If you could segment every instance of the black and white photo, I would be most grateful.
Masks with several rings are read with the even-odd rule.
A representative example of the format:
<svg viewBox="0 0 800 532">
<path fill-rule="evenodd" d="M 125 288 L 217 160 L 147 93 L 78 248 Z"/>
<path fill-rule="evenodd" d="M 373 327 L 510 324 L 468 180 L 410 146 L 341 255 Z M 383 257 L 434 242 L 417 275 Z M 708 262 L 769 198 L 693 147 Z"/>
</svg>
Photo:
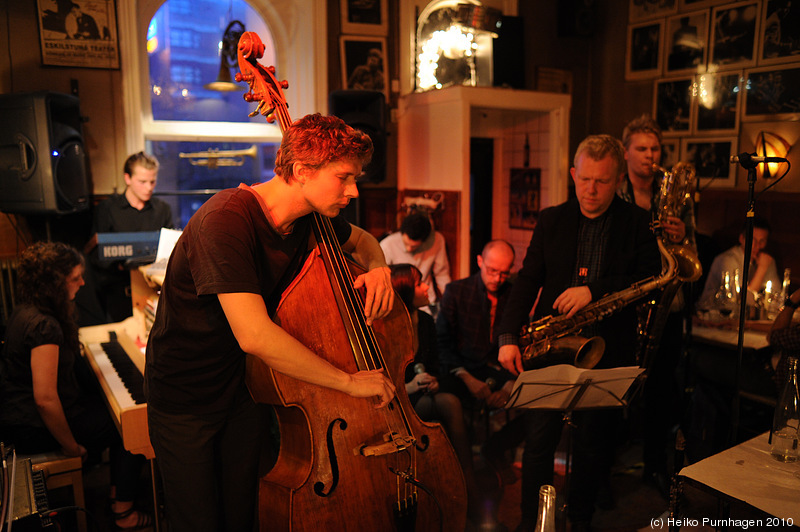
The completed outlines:
<svg viewBox="0 0 800 532">
<path fill-rule="evenodd" d="M 697 104 L 696 117 L 696 134 L 712 134 L 716 135 L 736 133 L 739 121 L 739 108 L 741 71 L 724 73 L 708 73 L 696 76 L 698 96 L 695 100 Z"/>
<path fill-rule="evenodd" d="M 712 10 L 711 27 L 711 53 L 709 61 L 710 67 L 727 68 L 745 67 L 754 65 L 756 57 L 756 39 L 759 15 L 758 2 L 750 1 L 716 7 Z"/>
<path fill-rule="evenodd" d="M 667 21 L 665 43 L 666 56 L 665 65 L 665 71 L 669 74 L 697 73 L 704 71 L 707 59 L 708 24 L 708 11 L 701 11 L 670 17 Z"/>
<path fill-rule="evenodd" d="M 693 95 L 693 78 L 680 78 L 682 79 L 662 80 L 656 82 L 654 94 L 654 116 L 664 136 L 673 136 L 690 132 L 691 126 L 692 101 Z"/>
<path fill-rule="evenodd" d="M 719 188 L 726 187 L 734 187 L 736 179 L 736 169 L 730 162 L 730 156 L 736 153 L 737 141 L 736 137 L 716 137 L 712 138 L 682 138 L 681 160 L 694 164 L 698 181 L 698 189 L 701 190 L 707 187 Z"/>
<path fill-rule="evenodd" d="M 626 59 L 626 79 L 630 80 L 655 78 L 661 74 L 661 61 L 663 46 L 663 40 L 664 20 L 632 25 L 628 29 L 628 35 Z"/>
<path fill-rule="evenodd" d="M 744 95 L 744 113 L 743 120 L 751 121 L 785 119 L 786 120 L 800 120 L 800 96 L 797 89 L 800 84 L 800 66 L 796 67 L 779 68 L 775 67 L 751 70 L 747 71 Z"/>
<path fill-rule="evenodd" d="M 789 0 L 765 0 L 760 35 L 761 46 L 759 56 L 759 64 L 770 64 L 800 60 L 800 3 Z"/>
</svg>

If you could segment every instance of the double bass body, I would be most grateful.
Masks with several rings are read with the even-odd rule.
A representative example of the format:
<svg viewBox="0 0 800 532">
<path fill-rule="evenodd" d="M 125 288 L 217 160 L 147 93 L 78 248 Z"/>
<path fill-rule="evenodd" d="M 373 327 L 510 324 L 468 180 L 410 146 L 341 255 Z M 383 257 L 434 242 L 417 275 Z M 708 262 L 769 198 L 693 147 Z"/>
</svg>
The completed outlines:
<svg viewBox="0 0 800 532">
<path fill-rule="evenodd" d="M 367 401 L 325 388 L 304 383 L 275 372 L 254 357 L 248 356 L 248 386 L 256 401 L 275 404 L 282 442 L 276 464 L 260 481 L 259 494 L 260 529 L 265 530 L 319 531 L 323 530 L 404 531 L 464 530 L 466 515 L 466 492 L 460 465 L 441 425 L 421 422 L 404 392 L 404 368 L 413 359 L 411 322 L 403 305 L 398 298 L 390 315 L 372 325 L 386 364 L 385 370 L 399 391 L 388 407 L 376 409 Z M 335 285 L 331 285 L 325 263 L 313 250 L 301 273 L 283 295 L 274 321 L 305 345 L 337 367 L 349 373 L 363 369 L 354 353 L 348 320 L 341 312 L 341 298 Z"/>
</svg>

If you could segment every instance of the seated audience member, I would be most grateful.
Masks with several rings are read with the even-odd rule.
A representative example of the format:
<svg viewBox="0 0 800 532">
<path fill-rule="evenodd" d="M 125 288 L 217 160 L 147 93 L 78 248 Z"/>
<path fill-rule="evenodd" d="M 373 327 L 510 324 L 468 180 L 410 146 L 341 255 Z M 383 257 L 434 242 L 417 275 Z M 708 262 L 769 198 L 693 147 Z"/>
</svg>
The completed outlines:
<svg viewBox="0 0 800 532">
<path fill-rule="evenodd" d="M 445 373 L 442 379 L 441 388 L 458 396 L 465 407 L 471 410 L 482 403 L 491 408 L 501 408 L 508 400 L 516 378 L 500 366 L 497 359 L 498 349 L 496 329 L 509 296 L 511 284 L 507 281 L 513 266 L 515 254 L 513 247 L 504 240 L 493 240 L 486 244 L 477 259 L 479 272 L 467 278 L 451 282 L 445 289 L 436 323 L 440 361 Z M 514 418 L 499 431 L 493 434 L 485 444 L 484 451 L 487 459 L 499 472 L 503 482 L 513 482 L 505 455 L 520 443 L 522 436 L 518 422 Z"/>
<path fill-rule="evenodd" d="M 21 254 L 18 265 L 18 293 L 15 308 L 10 318 L 0 361 L 0 439 L 25 455 L 58 450 L 69 456 L 97 460 L 106 447 L 110 450 L 111 506 L 116 527 L 123 530 L 150 526 L 153 518 L 134 509 L 135 492 L 143 459 L 124 450 L 119 434 L 101 398 L 96 392 L 91 392 L 81 384 L 80 346 L 73 299 L 83 283 L 84 259 L 77 250 L 63 243 L 35 243 Z"/>
<path fill-rule="evenodd" d="M 428 295 L 430 308 L 426 306 L 420 309 L 435 316 L 440 294 L 451 280 L 444 236 L 437 231 L 433 231 L 431 223 L 427 215 L 420 212 L 415 212 L 405 217 L 400 226 L 400 230 L 389 235 L 382 239 L 380 244 L 388 264 L 411 264 L 418 268 L 422 274 L 422 280 L 429 288 Z"/>
<path fill-rule="evenodd" d="M 747 284 L 747 291 L 757 293 L 764 291 L 767 281 L 771 281 L 774 290 L 781 286 L 781 280 L 773 257 L 764 251 L 767 246 L 770 228 L 766 220 L 754 216 L 753 223 L 753 236 L 751 252 L 751 262 L 749 272 L 750 279 Z M 703 291 L 697 304 L 698 308 L 712 308 L 714 304 L 714 298 L 723 281 L 724 272 L 729 272 L 732 284 L 735 270 L 739 270 L 741 276 L 743 271 L 744 256 L 745 232 L 743 228 L 739 236 L 739 244 L 718 255 L 714 260 L 709 271 Z"/>
<path fill-rule="evenodd" d="M 800 358 L 800 323 L 792 321 L 795 311 L 800 305 L 800 290 L 796 290 L 786 300 L 783 307 L 773 323 L 767 337 L 770 346 L 780 354 L 779 358 L 774 364 L 776 376 L 777 393 L 780 393 L 787 379 L 787 357 L 793 357 Z"/>
<path fill-rule="evenodd" d="M 406 391 L 415 410 L 422 420 L 441 422 L 451 442 L 462 467 L 469 497 L 471 513 L 478 510 L 476 498 L 477 494 L 471 448 L 466 429 L 462 407 L 458 398 L 454 394 L 441 392 L 439 388 L 438 375 L 439 364 L 435 322 L 431 316 L 423 312 L 419 312 L 419 308 L 428 304 L 428 287 L 421 279 L 421 274 L 415 266 L 408 264 L 395 264 L 390 266 L 393 287 L 408 310 L 412 323 L 415 356 L 405 375 Z"/>
<path fill-rule="evenodd" d="M 139 152 L 129 156 L 124 165 L 124 177 L 126 188 L 124 194 L 114 194 L 97 204 L 94 211 L 92 233 L 107 233 L 157 231 L 163 228 L 174 228 L 170 204 L 152 196 L 157 180 L 159 164 L 155 157 L 143 152 Z M 97 289 L 101 303 L 106 309 L 107 318 L 111 323 L 123 320 L 132 314 L 132 303 L 130 295 L 130 274 L 120 261 L 107 266 L 97 266 Z"/>
</svg>

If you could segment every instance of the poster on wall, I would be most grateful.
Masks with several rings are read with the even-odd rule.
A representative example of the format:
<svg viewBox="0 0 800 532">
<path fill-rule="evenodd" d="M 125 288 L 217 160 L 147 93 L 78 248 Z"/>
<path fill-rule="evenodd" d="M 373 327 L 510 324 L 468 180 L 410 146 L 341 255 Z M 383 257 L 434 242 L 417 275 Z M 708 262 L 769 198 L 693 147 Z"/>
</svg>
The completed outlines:
<svg viewBox="0 0 800 532">
<path fill-rule="evenodd" d="M 525 229 L 534 229 L 540 209 L 540 192 L 541 168 L 511 168 L 510 173 L 509 222 L 510 228 Z"/>
<path fill-rule="evenodd" d="M 114 0 L 38 0 L 40 42 L 43 65 L 112 69 L 119 69 L 119 52 L 116 17 Z"/>
</svg>

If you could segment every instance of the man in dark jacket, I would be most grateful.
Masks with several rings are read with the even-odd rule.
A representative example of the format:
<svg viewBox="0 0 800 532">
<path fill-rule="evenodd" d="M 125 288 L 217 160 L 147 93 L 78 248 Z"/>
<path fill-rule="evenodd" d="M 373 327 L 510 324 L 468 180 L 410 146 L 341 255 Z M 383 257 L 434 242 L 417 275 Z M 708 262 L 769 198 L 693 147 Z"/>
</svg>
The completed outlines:
<svg viewBox="0 0 800 532">
<path fill-rule="evenodd" d="M 523 369 L 517 334 L 526 322 L 541 288 L 533 319 L 560 314 L 571 316 L 593 301 L 660 272 L 660 257 L 654 236 L 649 228 L 649 216 L 646 211 L 617 197 L 616 191 L 625 170 L 624 151 L 619 141 L 607 135 L 587 137 L 577 149 L 571 174 L 575 184 L 576 198 L 541 212 L 525 258 L 499 326 L 499 361 L 509 372 L 520 373 Z M 577 411 L 573 418 L 576 426 L 573 444 L 573 468 L 568 497 L 569 516 L 573 530 L 588 530 L 600 482 L 607 474 L 614 458 L 615 428 L 622 414 L 615 410 Z M 522 495 L 523 530 L 532 530 L 536 522 L 538 491 L 541 485 L 552 484 L 554 456 L 562 431 L 562 412 L 531 410 L 525 413 L 526 444 L 523 459 Z M 627 308 L 582 331 L 582 337 L 601 336 L 606 342 L 605 354 L 596 367 L 603 368 L 633 365 L 636 340 L 636 317 L 633 308 Z"/>
</svg>

